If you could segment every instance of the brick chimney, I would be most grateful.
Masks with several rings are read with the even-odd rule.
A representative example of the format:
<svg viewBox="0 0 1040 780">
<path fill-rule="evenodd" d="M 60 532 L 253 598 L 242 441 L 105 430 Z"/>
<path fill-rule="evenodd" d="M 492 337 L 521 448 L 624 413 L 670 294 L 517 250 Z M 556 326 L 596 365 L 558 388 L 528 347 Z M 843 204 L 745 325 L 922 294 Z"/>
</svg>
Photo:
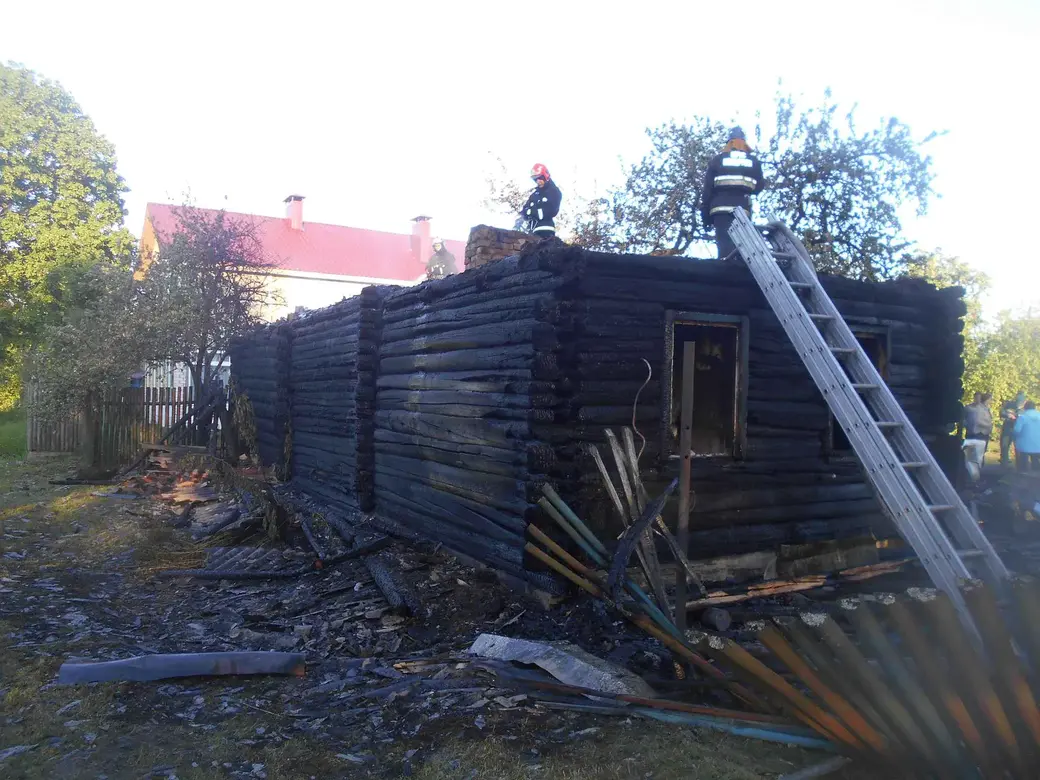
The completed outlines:
<svg viewBox="0 0 1040 780">
<path fill-rule="evenodd" d="M 291 229 L 296 230 L 303 230 L 303 204 L 304 196 L 300 195 L 289 195 L 284 201 L 286 204 L 286 215 L 289 221 Z"/>
<path fill-rule="evenodd" d="M 425 265 L 432 255 L 433 251 L 431 241 L 431 217 L 421 215 L 413 218 L 413 225 L 411 243 L 413 256 L 420 262 Z"/>
</svg>

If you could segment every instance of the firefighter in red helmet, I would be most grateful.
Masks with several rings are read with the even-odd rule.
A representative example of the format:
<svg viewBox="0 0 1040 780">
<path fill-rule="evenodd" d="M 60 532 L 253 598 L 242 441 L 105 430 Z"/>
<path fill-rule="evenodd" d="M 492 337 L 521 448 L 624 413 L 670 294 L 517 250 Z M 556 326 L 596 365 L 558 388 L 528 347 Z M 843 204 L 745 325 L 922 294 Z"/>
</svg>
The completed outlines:
<svg viewBox="0 0 1040 780">
<path fill-rule="evenodd" d="M 531 176 L 537 186 L 528 199 L 521 212 L 521 219 L 529 232 L 544 238 L 548 238 L 555 235 L 554 217 L 558 214 L 563 194 L 551 179 L 549 172 L 545 165 L 538 163 L 532 167 Z"/>
</svg>

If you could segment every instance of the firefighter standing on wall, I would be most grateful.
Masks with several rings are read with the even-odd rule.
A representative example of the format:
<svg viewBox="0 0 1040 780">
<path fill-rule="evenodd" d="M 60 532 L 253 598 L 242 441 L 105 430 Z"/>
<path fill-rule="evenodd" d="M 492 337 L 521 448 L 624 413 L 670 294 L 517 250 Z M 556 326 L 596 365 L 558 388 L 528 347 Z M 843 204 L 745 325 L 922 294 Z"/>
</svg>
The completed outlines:
<svg viewBox="0 0 1040 780">
<path fill-rule="evenodd" d="M 729 132 L 729 139 L 722 152 L 713 158 L 705 174 L 700 209 L 702 222 L 706 231 L 715 230 L 719 260 L 728 257 L 735 249 L 728 232 L 733 220 L 733 209 L 741 207 L 750 214 L 751 196 L 762 191 L 765 181 L 760 161 L 750 150 L 741 127 L 734 127 Z"/>
<path fill-rule="evenodd" d="M 532 167 L 531 176 L 536 184 L 536 188 L 531 194 L 521 212 L 521 219 L 526 227 L 527 231 L 543 238 L 549 238 L 555 236 L 554 217 L 558 214 L 563 194 L 551 179 L 549 172 L 545 165 L 538 163 Z"/>
<path fill-rule="evenodd" d="M 457 273 L 456 260 L 455 256 L 449 252 L 443 242 L 440 238 L 435 238 L 432 243 L 434 253 L 427 262 L 427 267 L 426 274 L 428 279 L 440 279 L 453 274 Z"/>
</svg>

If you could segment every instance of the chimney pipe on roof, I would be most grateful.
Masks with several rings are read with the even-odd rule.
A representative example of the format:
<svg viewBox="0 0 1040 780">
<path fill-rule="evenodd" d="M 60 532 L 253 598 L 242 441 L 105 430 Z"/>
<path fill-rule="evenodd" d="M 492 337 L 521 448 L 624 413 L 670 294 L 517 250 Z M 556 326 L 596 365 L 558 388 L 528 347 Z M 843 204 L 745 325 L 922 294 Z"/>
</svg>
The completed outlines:
<svg viewBox="0 0 1040 780">
<path fill-rule="evenodd" d="M 289 220 L 291 229 L 296 230 L 303 230 L 303 221 L 302 202 L 305 196 L 299 195 L 290 195 L 283 201 L 287 204 L 286 209 L 286 215 Z"/>
<path fill-rule="evenodd" d="M 421 215 L 413 218 L 412 243 L 412 249 L 413 255 L 424 267 L 433 254 L 431 239 L 431 217 Z"/>
</svg>

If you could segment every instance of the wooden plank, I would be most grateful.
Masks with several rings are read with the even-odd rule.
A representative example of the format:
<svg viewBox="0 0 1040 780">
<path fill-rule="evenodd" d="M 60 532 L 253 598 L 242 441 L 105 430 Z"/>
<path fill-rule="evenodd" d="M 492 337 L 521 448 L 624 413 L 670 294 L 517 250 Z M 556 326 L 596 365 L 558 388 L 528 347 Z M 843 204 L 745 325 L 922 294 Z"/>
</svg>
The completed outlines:
<svg viewBox="0 0 1040 780">
<path fill-rule="evenodd" d="M 160 427 L 164 430 L 168 429 L 178 417 L 180 412 L 179 399 L 180 388 L 176 387 L 166 387 L 164 391 L 162 402 L 162 421 Z M 171 437 L 175 443 L 180 441 L 178 436 Z"/>
<path fill-rule="evenodd" d="M 683 346 L 683 370 L 681 390 L 680 431 L 680 451 L 681 459 L 679 504 L 677 531 L 677 541 L 680 549 L 685 556 L 689 557 L 690 488 L 692 457 L 692 422 L 694 398 L 694 384 L 696 360 L 696 341 L 686 341 Z M 685 607 L 687 600 L 687 583 L 685 577 L 678 577 L 676 583 L 676 606 L 675 613 L 676 625 L 681 635 L 685 632 L 687 611 Z"/>
</svg>

